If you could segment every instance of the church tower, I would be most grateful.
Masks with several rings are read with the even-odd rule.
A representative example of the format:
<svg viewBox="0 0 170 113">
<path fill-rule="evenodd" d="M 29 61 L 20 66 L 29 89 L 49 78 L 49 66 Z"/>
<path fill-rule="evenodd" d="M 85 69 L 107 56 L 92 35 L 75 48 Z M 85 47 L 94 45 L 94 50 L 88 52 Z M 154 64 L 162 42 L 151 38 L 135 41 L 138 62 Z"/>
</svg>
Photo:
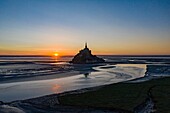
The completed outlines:
<svg viewBox="0 0 170 113">
<path fill-rule="evenodd" d="M 85 44 L 85 48 L 87 48 L 87 41 Z"/>
</svg>

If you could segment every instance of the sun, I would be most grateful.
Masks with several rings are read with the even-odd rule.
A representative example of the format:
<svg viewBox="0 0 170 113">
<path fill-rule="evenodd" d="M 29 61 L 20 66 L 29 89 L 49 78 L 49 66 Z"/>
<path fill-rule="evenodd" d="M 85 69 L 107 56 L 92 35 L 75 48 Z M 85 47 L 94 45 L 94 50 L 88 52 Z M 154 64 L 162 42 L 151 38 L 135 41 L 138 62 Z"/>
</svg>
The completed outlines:
<svg viewBox="0 0 170 113">
<path fill-rule="evenodd" d="M 54 56 L 59 56 L 59 54 L 58 53 L 54 53 Z"/>
</svg>

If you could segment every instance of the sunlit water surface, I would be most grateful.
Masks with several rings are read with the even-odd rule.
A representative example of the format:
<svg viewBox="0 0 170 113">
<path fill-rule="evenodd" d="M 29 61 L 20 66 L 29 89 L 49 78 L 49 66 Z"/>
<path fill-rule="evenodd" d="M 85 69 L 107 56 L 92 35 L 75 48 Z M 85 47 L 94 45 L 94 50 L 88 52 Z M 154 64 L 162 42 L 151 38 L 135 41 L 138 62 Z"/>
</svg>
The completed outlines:
<svg viewBox="0 0 170 113">
<path fill-rule="evenodd" d="M 79 74 L 75 76 L 73 76 L 62 78 L 46 80 L 31 81 L 21 82 L 8 83 L 0 84 L 0 100 L 3 101 L 7 102 L 11 101 L 18 100 L 26 99 L 35 97 L 42 96 L 55 93 L 59 93 L 63 92 L 68 91 L 85 88 L 97 86 L 125 81 L 137 78 L 144 76 L 146 69 L 146 64 L 120 64 L 116 65 L 109 65 L 94 67 L 93 69 L 97 70 L 97 71 L 89 73 L 90 74 Z"/>
</svg>

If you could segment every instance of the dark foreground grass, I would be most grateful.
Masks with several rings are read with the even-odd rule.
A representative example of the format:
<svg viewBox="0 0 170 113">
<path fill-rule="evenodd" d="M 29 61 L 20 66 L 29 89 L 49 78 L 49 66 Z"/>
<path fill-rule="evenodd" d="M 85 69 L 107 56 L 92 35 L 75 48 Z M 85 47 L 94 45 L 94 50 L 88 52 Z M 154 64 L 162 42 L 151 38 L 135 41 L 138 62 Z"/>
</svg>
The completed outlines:
<svg viewBox="0 0 170 113">
<path fill-rule="evenodd" d="M 87 92 L 79 94 L 69 94 L 64 96 L 60 96 L 59 99 L 60 103 L 63 105 L 83 106 L 86 107 L 97 107 L 113 109 L 121 109 L 129 111 L 133 111 L 134 108 L 138 105 L 145 101 L 145 100 L 147 97 L 148 92 L 151 88 L 151 93 L 154 99 L 157 112 L 165 112 L 169 113 L 170 111 L 170 78 L 159 78 L 161 79 L 157 79 L 141 83 L 119 83 L 105 86 L 98 90 L 94 91 Z"/>
<path fill-rule="evenodd" d="M 153 97 L 154 95 L 154 100 L 156 104 L 155 106 L 157 110 L 158 113 L 170 113 L 170 85 L 160 85 L 162 86 L 157 86 L 152 89 L 152 92 L 151 90 Z"/>
</svg>

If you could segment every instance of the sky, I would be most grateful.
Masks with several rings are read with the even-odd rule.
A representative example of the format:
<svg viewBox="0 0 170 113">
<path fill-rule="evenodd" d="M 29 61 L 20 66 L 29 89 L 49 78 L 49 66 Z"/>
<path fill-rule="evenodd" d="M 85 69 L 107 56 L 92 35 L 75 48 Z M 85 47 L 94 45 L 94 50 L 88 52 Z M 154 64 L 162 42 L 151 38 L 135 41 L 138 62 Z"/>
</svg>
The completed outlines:
<svg viewBox="0 0 170 113">
<path fill-rule="evenodd" d="M 61 55 L 75 55 L 78 51 L 84 47 L 84 43 L 87 42 L 89 47 L 92 51 L 93 54 L 102 55 L 170 55 L 170 0 L 0 0 L 0 55 L 51 55 L 56 52 Z"/>
</svg>

